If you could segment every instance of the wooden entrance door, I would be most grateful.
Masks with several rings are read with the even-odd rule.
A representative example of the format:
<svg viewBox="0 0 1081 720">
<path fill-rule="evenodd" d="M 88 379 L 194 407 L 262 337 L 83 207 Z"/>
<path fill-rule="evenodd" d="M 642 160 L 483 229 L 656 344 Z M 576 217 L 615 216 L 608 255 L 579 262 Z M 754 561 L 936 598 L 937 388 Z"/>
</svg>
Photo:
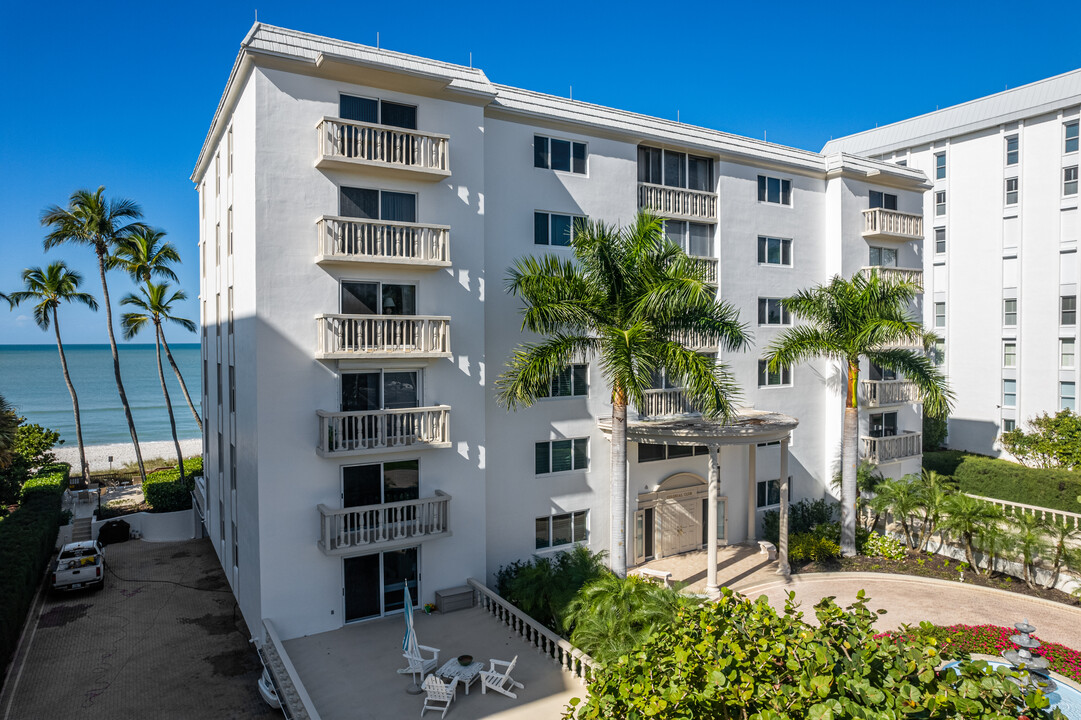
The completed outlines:
<svg viewBox="0 0 1081 720">
<path fill-rule="evenodd" d="M 701 531 L 700 502 L 694 498 L 666 499 L 659 504 L 659 518 L 662 541 L 663 555 L 668 556 L 693 550 L 699 547 Z"/>
</svg>

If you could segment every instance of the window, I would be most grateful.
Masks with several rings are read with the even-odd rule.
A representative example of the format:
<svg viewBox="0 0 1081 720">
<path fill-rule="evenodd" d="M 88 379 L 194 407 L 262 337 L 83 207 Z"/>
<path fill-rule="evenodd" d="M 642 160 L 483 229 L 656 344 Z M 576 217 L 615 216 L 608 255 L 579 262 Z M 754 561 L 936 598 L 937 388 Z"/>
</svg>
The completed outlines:
<svg viewBox="0 0 1081 720">
<path fill-rule="evenodd" d="M 946 347 L 944 339 L 940 338 L 936 338 L 932 351 L 932 361 L 936 366 L 940 366 L 944 365 L 946 357 Z"/>
<path fill-rule="evenodd" d="M 887 412 L 883 413 L 870 414 L 869 421 L 868 432 L 870 436 L 876 438 L 897 436 L 897 412 Z"/>
<path fill-rule="evenodd" d="M 217 434 L 217 462 L 219 482 L 223 488 L 224 484 L 224 445 L 222 432 L 220 430 Z"/>
<path fill-rule="evenodd" d="M 1064 153 L 1072 153 L 1078 151 L 1079 143 L 1079 122 L 1075 121 L 1064 125 Z"/>
<path fill-rule="evenodd" d="M 873 363 L 869 363 L 869 370 L 868 375 L 870 380 L 881 381 L 893 381 L 898 379 L 897 371 L 882 367 L 872 362 Z"/>
<path fill-rule="evenodd" d="M 934 154 L 935 168 L 935 180 L 946 179 L 946 154 L 944 152 Z"/>
<path fill-rule="evenodd" d="M 689 255 L 697 257 L 713 257 L 713 235 L 714 227 L 710 225 L 676 220 L 664 220 L 665 233 L 669 240 L 680 247 Z"/>
<path fill-rule="evenodd" d="M 225 529 L 225 517 L 223 500 L 219 499 L 219 520 L 220 540 L 222 544 L 222 553 L 224 553 Z"/>
<path fill-rule="evenodd" d="M 1009 432 L 1014 430 L 1016 426 L 1015 420 L 1011 418 L 1003 418 L 1002 421 L 1002 432 Z"/>
<path fill-rule="evenodd" d="M 946 326 L 946 302 L 937 302 L 934 304 L 935 314 L 935 328 L 942 328 Z"/>
<path fill-rule="evenodd" d="M 552 378 L 548 397 L 559 397 L 584 396 L 588 394 L 588 386 L 587 382 L 588 372 L 588 366 L 584 364 L 575 364 L 564 368 Z"/>
<path fill-rule="evenodd" d="M 534 135 L 534 167 L 581 174 L 586 174 L 586 163 L 587 153 L 586 144 L 582 143 Z"/>
<path fill-rule="evenodd" d="M 1003 342 L 1003 367 L 1008 368 L 1015 368 L 1017 364 L 1017 351 L 1016 342 L 1013 341 Z"/>
<path fill-rule="evenodd" d="M 757 495 L 756 500 L 756 509 L 762 509 L 776 507 L 780 504 L 780 479 L 771 479 L 769 480 L 759 480 L 756 484 Z"/>
<path fill-rule="evenodd" d="M 871 209 L 878 208 L 882 208 L 890 210 L 897 210 L 897 196 L 893 194 L 884 193 L 880 191 L 871 190 L 869 193 L 869 206 Z"/>
<path fill-rule="evenodd" d="M 869 248 L 869 265 L 873 267 L 897 267 L 897 249 L 877 247 L 873 246 Z"/>
<path fill-rule="evenodd" d="M 758 298 L 758 317 L 759 325 L 791 325 L 790 313 L 783 306 L 781 299 L 777 298 Z"/>
<path fill-rule="evenodd" d="M 341 374 L 341 412 L 365 412 L 389 409 L 419 408 L 421 395 L 419 387 L 420 373 L 416 371 L 375 370 L 366 372 L 346 372 Z M 343 424 L 341 443 L 365 443 L 382 431 L 378 416 L 367 416 Z M 409 415 L 404 415 L 402 424 L 391 431 L 399 437 L 412 435 L 416 432 Z"/>
<path fill-rule="evenodd" d="M 935 216 L 937 217 L 946 215 L 946 191 L 937 191 L 935 194 Z"/>
<path fill-rule="evenodd" d="M 536 542 L 536 550 L 576 543 L 587 543 L 589 538 L 588 521 L 589 510 L 584 510 L 536 518 L 535 522 Z"/>
<path fill-rule="evenodd" d="M 235 569 L 239 567 L 237 533 L 237 527 L 235 521 L 231 522 L 232 544 L 233 566 Z"/>
<path fill-rule="evenodd" d="M 1018 299 L 1014 298 L 1005 299 L 1003 303 L 1003 325 L 1007 327 L 1015 327 L 1017 324 Z"/>
<path fill-rule="evenodd" d="M 1010 166 L 1017 165 L 1019 161 L 1019 139 L 1017 135 L 1006 137 L 1006 166 Z"/>
<path fill-rule="evenodd" d="M 1067 410 L 1074 411 L 1076 403 L 1076 391 L 1074 382 L 1059 382 L 1060 387 L 1059 391 L 1060 399 L 1060 410 Z"/>
<path fill-rule="evenodd" d="M 534 212 L 534 241 L 535 245 L 569 246 L 572 235 L 572 227 L 585 221 L 584 217 L 553 213 L 541 212 Z"/>
<path fill-rule="evenodd" d="M 1007 178 L 1005 181 L 1005 205 L 1016 205 L 1018 202 L 1019 191 L 1018 193 L 1018 178 Z"/>
<path fill-rule="evenodd" d="M 944 254 L 946 251 L 946 227 L 934 227 L 935 253 L 938 254 Z"/>
<path fill-rule="evenodd" d="M 216 196 L 220 195 L 220 181 L 221 177 L 220 170 L 220 151 L 215 157 L 215 190 Z"/>
<path fill-rule="evenodd" d="M 638 146 L 638 178 L 639 182 L 710 192 L 714 190 L 713 177 L 713 159 L 647 146 Z"/>
<path fill-rule="evenodd" d="M 230 127 L 227 133 L 227 149 L 228 153 L 227 164 L 227 173 L 231 176 L 233 172 L 233 129 Z"/>
<path fill-rule="evenodd" d="M 1075 338 L 1064 338 L 1060 340 L 1060 367 L 1064 369 L 1075 369 Z"/>
<path fill-rule="evenodd" d="M 1002 382 L 1002 394 L 1003 398 L 1002 403 L 1002 407 L 1016 407 L 1016 389 L 1017 383 L 1016 379 L 1004 379 Z"/>
<path fill-rule="evenodd" d="M 221 246 L 220 237 L 220 222 L 215 225 L 215 262 L 216 268 L 220 267 L 220 244 Z"/>
<path fill-rule="evenodd" d="M 792 266 L 792 239 L 758 236 L 758 264 L 772 264 L 786 266 Z"/>
<path fill-rule="evenodd" d="M 704 446 L 682 446 L 653 443 L 638 443 L 638 463 L 676 459 L 704 455 L 708 455 L 708 448 Z"/>
<path fill-rule="evenodd" d="M 416 289 L 414 285 L 366 282 L 341 281 L 340 313 L 348 315 L 405 315 L 410 316 L 416 314 Z"/>
<path fill-rule="evenodd" d="M 339 114 L 342 119 L 384 125 L 409 129 L 417 129 L 417 107 L 376 99 L 345 95 L 340 96 Z"/>
<path fill-rule="evenodd" d="M 538 475 L 588 469 L 589 460 L 588 447 L 588 438 L 568 439 L 535 443 L 535 474 Z"/>
<path fill-rule="evenodd" d="M 1060 325 L 1075 325 L 1077 321 L 1077 300 L 1076 296 L 1060 296 Z"/>
<path fill-rule="evenodd" d="M 344 217 L 397 222 L 417 222 L 417 196 L 412 193 L 391 192 L 372 189 L 341 186 L 339 194 L 339 214 Z M 360 238 L 349 237 L 347 232 L 346 241 L 359 242 Z"/>
<path fill-rule="evenodd" d="M 233 211 L 231 205 L 227 212 L 227 255 L 231 257 L 233 253 Z"/>
<path fill-rule="evenodd" d="M 1063 196 L 1078 195 L 1078 166 L 1063 168 Z"/>
<path fill-rule="evenodd" d="M 788 386 L 792 385 L 792 372 L 790 367 L 783 367 L 777 371 L 769 371 L 767 361 L 763 360 L 759 360 L 759 387 L 782 386 Z"/>
<path fill-rule="evenodd" d="M 895 164 L 901 167 L 906 167 L 907 165 L 907 160 L 896 160 Z"/>
<path fill-rule="evenodd" d="M 788 179 L 783 179 L 759 175 L 757 179 L 758 183 L 758 201 L 784 205 L 788 206 L 792 206 L 791 181 Z"/>
</svg>

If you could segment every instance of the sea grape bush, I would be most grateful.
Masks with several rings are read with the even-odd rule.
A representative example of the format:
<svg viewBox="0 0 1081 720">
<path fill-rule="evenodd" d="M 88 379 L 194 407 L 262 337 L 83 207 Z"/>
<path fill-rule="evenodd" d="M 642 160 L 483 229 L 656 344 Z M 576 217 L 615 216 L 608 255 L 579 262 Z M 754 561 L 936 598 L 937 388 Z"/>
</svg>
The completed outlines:
<svg viewBox="0 0 1081 720">
<path fill-rule="evenodd" d="M 163 470 L 148 474 L 143 487 L 144 498 L 148 504 L 152 506 L 151 512 L 171 512 L 189 509 L 191 505 L 191 493 L 194 488 L 194 477 L 203 473 L 201 456 L 185 461 L 186 476 L 181 477 L 178 469 Z"/>
<path fill-rule="evenodd" d="M 881 557 L 894 560 L 901 560 L 905 558 L 907 553 L 903 544 L 898 540 L 892 537 L 882 535 L 876 532 L 872 532 L 868 538 L 864 546 L 864 554 L 875 557 Z"/>
</svg>

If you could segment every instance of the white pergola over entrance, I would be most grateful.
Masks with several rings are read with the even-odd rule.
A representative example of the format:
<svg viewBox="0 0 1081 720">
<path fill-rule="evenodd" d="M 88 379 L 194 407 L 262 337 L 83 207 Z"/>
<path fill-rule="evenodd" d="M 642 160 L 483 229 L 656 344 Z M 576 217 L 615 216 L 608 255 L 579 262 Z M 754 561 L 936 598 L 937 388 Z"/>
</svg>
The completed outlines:
<svg viewBox="0 0 1081 720">
<path fill-rule="evenodd" d="M 758 444 L 780 441 L 780 476 L 779 480 L 781 527 L 786 529 L 789 501 L 788 465 L 790 434 L 798 425 L 798 419 L 780 413 L 749 409 L 743 409 L 727 422 L 696 416 L 627 420 L 627 441 L 687 446 L 706 446 L 709 452 L 707 543 L 707 594 L 716 594 L 718 590 L 717 575 L 717 512 L 720 478 L 719 450 L 723 446 L 743 445 L 748 448 L 748 505 L 747 510 L 749 539 L 753 538 L 755 524 L 756 468 L 756 448 Z M 787 532 L 782 531 L 779 539 L 778 556 L 780 572 L 788 575 Z M 612 418 L 601 418 L 598 423 L 601 430 L 610 436 Z"/>
</svg>

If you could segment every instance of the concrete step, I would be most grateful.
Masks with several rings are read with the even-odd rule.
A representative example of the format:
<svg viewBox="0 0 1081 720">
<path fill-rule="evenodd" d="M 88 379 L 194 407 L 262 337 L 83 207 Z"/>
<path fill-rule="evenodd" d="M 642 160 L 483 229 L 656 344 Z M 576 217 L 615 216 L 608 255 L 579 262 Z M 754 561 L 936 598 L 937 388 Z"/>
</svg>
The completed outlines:
<svg viewBox="0 0 1081 720">
<path fill-rule="evenodd" d="M 79 542 L 91 540 L 92 530 L 92 522 L 91 518 L 77 518 L 72 520 L 72 542 Z"/>
</svg>

